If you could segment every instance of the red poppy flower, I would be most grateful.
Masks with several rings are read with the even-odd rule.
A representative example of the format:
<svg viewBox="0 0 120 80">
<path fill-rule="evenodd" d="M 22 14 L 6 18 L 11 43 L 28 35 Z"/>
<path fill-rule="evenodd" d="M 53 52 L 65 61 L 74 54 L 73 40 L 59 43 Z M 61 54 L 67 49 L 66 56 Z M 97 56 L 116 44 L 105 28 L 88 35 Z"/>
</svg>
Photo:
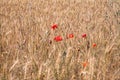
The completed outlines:
<svg viewBox="0 0 120 80">
<path fill-rule="evenodd" d="M 95 43 L 94 42 L 92 46 L 95 47 L 98 45 Z"/>
<path fill-rule="evenodd" d="M 84 68 L 88 65 L 88 62 L 83 62 L 82 64 Z"/>
<path fill-rule="evenodd" d="M 63 40 L 61 36 L 56 36 L 54 39 L 56 42 L 61 41 Z"/>
<path fill-rule="evenodd" d="M 88 36 L 86 34 L 82 34 L 82 38 L 86 38 Z"/>
<path fill-rule="evenodd" d="M 70 34 L 66 37 L 69 38 L 73 38 L 75 36 L 72 34 Z"/>
<path fill-rule="evenodd" d="M 58 27 L 57 24 L 54 24 L 54 25 L 50 27 L 54 30 Z"/>
</svg>

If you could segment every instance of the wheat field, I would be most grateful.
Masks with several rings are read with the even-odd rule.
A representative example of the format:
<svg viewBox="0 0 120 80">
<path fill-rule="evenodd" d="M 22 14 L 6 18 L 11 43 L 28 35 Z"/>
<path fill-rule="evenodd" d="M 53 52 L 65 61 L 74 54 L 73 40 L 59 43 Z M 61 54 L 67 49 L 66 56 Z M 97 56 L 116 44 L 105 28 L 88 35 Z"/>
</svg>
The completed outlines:
<svg viewBox="0 0 120 80">
<path fill-rule="evenodd" d="M 120 80 L 120 0 L 0 0 L 0 80 Z M 60 36 L 62 37 L 61 41 L 55 41 L 55 36 Z M 52 29 L 51 25 L 55 25 L 54 24 L 58 25 L 56 29 Z M 74 35 L 70 38 L 65 37 L 69 34 Z M 81 35 L 86 34 L 85 38 Z"/>
</svg>

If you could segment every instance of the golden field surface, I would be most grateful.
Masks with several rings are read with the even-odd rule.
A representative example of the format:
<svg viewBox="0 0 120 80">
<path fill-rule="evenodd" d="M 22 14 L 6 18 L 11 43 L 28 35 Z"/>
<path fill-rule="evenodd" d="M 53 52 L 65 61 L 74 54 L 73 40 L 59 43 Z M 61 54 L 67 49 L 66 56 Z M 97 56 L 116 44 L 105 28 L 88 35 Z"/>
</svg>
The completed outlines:
<svg viewBox="0 0 120 80">
<path fill-rule="evenodd" d="M 0 80 L 120 80 L 120 0 L 0 0 Z M 55 41 L 55 36 L 60 36 L 62 37 L 61 41 Z M 51 26 L 55 24 L 57 25 L 57 29 L 52 29 Z M 71 38 L 65 36 L 70 34 L 72 34 Z M 87 36 L 83 37 L 83 34 Z"/>
</svg>

